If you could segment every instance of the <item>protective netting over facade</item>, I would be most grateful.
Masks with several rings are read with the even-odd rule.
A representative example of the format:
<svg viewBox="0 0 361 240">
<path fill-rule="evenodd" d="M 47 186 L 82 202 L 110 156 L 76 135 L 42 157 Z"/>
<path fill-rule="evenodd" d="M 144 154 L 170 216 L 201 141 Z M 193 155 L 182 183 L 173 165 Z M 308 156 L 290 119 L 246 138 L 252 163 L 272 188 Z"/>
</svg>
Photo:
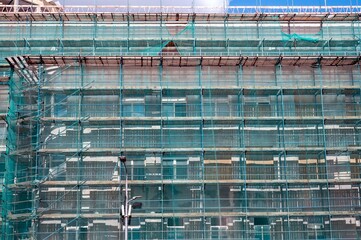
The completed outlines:
<svg viewBox="0 0 361 240">
<path fill-rule="evenodd" d="M 299 18 L 287 15 L 260 15 L 248 16 L 235 14 L 231 15 L 203 14 L 196 15 L 190 14 L 169 14 L 165 15 L 149 14 L 116 15 L 112 14 L 70 14 L 56 15 L 47 15 L 0 17 L 0 39 L 2 50 L 0 54 L 2 58 L 18 54 L 24 55 L 31 54 L 54 55 L 139 55 L 146 56 L 159 55 L 167 45 L 168 51 L 182 56 L 197 55 L 221 56 L 258 55 L 321 55 L 357 55 L 359 50 L 360 23 L 354 15 L 339 16 L 333 15 L 314 16 Z M 294 17 L 297 21 L 291 21 Z"/>
<path fill-rule="evenodd" d="M 123 239 L 122 203 L 125 195 L 125 173 L 118 161 L 118 156 L 127 156 L 129 196 L 141 196 L 141 209 L 133 209 L 128 239 L 361 239 L 360 215 L 361 167 L 361 106 L 361 79 L 359 49 L 360 28 L 357 15 L 349 15 L 342 18 L 311 16 L 300 19 L 285 21 L 285 16 L 250 16 L 237 15 L 231 16 L 172 14 L 161 17 L 152 14 L 114 15 L 112 21 L 101 15 L 39 15 L 34 16 L 30 24 L 19 16 L 18 22 L 0 23 L 3 38 L 4 55 L 25 54 L 6 58 L 12 69 L 9 84 L 0 86 L 0 117 L 0 142 L 1 162 L 5 167 L 2 194 L 2 239 Z M 18 44 L 10 49 L 6 44 Z"/>
</svg>

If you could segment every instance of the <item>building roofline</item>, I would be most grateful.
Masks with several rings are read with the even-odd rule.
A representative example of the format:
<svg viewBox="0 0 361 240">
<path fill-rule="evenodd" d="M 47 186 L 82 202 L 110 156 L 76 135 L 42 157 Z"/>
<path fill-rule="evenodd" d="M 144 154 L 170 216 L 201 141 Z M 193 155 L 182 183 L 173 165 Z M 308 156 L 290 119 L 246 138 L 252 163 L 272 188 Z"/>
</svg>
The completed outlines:
<svg viewBox="0 0 361 240">
<path fill-rule="evenodd" d="M 79 13 L 134 13 L 132 14 L 140 13 L 144 14 L 149 13 L 178 14 L 176 13 L 212 13 L 235 14 L 348 14 L 352 13 L 359 14 L 361 13 L 361 6 L 342 5 L 338 6 L 231 6 L 225 7 L 221 6 L 217 7 L 199 6 L 136 6 L 114 5 L 67 5 L 63 6 L 57 5 L 52 1 L 38 0 L 38 2 L 43 2 L 47 4 L 38 4 L 38 7 L 34 8 L 34 4 L 24 5 L 19 5 L 17 10 L 13 5 L 0 5 L 1 9 L 1 12 L 12 12 L 16 11 L 21 12 L 39 12 L 43 13 L 50 12 Z"/>
</svg>

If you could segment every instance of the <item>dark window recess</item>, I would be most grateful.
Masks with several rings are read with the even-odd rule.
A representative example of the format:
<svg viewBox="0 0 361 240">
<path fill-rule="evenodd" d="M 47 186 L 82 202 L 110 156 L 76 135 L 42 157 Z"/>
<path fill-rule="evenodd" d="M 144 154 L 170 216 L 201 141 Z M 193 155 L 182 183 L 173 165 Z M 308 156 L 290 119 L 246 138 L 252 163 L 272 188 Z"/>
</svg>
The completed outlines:
<svg viewBox="0 0 361 240">
<path fill-rule="evenodd" d="M 255 217 L 254 220 L 254 225 L 269 225 L 269 219 L 266 217 Z"/>
</svg>

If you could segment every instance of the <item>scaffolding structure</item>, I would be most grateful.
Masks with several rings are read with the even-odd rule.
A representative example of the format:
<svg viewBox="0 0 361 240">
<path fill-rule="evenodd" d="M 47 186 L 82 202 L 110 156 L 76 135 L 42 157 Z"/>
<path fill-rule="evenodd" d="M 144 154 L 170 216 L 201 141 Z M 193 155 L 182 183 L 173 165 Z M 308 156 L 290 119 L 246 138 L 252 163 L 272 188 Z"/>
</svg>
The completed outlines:
<svg viewBox="0 0 361 240">
<path fill-rule="evenodd" d="M 118 161 L 118 156 L 124 155 L 128 158 L 129 188 L 128 197 L 141 196 L 142 208 L 133 210 L 128 239 L 361 239 L 361 201 L 361 128 L 360 15 L 352 12 L 333 14 L 324 12 L 296 14 L 205 13 L 45 13 L 3 13 L 0 24 L 0 52 L 11 67 L 9 83 L 0 85 L 0 102 L 8 102 L 0 107 L 0 140 L 1 162 L 5 167 L 2 192 L 2 239 L 123 239 L 121 206 L 125 193 L 125 174 Z"/>
<path fill-rule="evenodd" d="M 42 13 L 24 12 L 14 13 L 4 12 L 0 17 L 0 33 L 1 59 L 15 55 L 27 55 L 96 56 L 155 56 L 160 54 L 164 48 L 173 46 L 176 50 L 171 50 L 168 54 L 187 56 L 268 56 L 277 55 L 310 56 L 328 55 L 349 56 L 358 55 L 360 48 L 359 38 L 360 34 L 360 24 L 358 11 L 354 13 L 347 8 L 340 12 L 318 12 L 314 13 L 305 7 L 305 12 L 297 13 L 288 12 L 270 13 L 179 13 L 120 13 L 72 12 L 56 13 Z"/>
</svg>

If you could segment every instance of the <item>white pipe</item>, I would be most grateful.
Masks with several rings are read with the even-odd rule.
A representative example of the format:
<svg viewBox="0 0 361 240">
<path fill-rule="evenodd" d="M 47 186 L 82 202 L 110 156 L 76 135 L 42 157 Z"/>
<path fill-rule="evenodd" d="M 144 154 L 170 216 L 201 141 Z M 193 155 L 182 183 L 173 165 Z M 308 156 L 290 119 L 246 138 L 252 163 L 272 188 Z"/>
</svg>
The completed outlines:
<svg viewBox="0 0 361 240">
<path fill-rule="evenodd" d="M 14 0 L 14 12 L 18 12 L 19 0 Z"/>
</svg>

